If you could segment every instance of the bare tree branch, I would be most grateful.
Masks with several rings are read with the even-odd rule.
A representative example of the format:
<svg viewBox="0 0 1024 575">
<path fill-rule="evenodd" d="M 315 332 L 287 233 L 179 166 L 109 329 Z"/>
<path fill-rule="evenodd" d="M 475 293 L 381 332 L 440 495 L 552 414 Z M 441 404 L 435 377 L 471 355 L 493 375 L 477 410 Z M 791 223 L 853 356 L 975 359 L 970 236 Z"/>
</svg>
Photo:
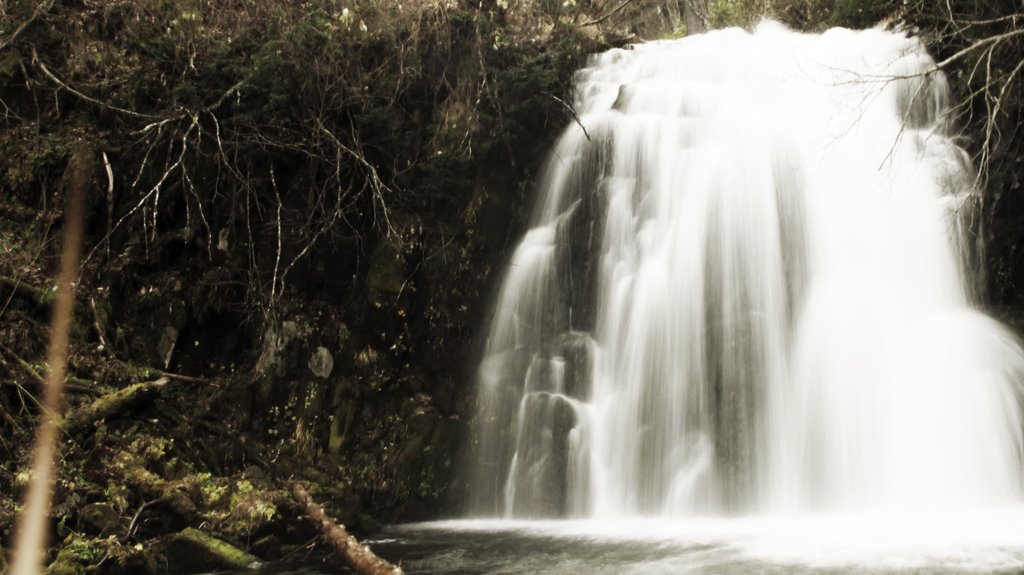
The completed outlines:
<svg viewBox="0 0 1024 575">
<path fill-rule="evenodd" d="M 621 10 L 633 0 L 625 0 L 618 6 L 610 12 L 603 16 L 594 20 L 579 24 L 579 28 L 580 27 L 595 25 L 599 24 L 603 22 Z"/>
<path fill-rule="evenodd" d="M 0 50 L 2 50 L 12 43 L 19 35 L 41 15 L 49 11 L 52 7 L 55 1 L 56 0 L 50 0 L 47 2 L 44 0 L 33 12 L 32 16 L 28 20 L 23 23 L 13 32 L 11 36 L 0 44 Z"/>
<path fill-rule="evenodd" d="M 54 76 L 39 58 L 34 46 L 32 50 L 33 57 L 32 62 L 43 71 L 45 75 L 64 89 L 84 100 L 104 108 L 111 109 L 130 116 L 147 119 L 157 119 L 159 117 L 140 113 L 120 108 L 101 102 L 82 93 L 72 88 Z"/>
</svg>

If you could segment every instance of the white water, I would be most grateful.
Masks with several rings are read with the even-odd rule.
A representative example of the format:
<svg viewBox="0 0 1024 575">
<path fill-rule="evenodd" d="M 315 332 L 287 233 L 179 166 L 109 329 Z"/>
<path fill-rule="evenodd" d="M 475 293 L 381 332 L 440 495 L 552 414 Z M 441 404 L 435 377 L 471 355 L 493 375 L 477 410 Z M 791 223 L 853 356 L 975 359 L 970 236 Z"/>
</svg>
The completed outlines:
<svg viewBox="0 0 1024 575">
<path fill-rule="evenodd" d="M 550 156 L 532 226 L 514 254 L 499 297 L 479 375 L 479 405 L 469 507 L 474 515 L 533 518 L 790 514 L 857 511 L 920 512 L 1011 506 L 1022 502 L 1022 424 L 1019 387 L 1024 379 L 1024 355 L 1011 333 L 971 307 L 975 286 L 967 271 L 974 246 L 970 162 L 946 133 L 947 86 L 941 75 L 917 75 L 933 64 L 916 41 L 878 30 L 799 35 L 767 23 L 751 35 L 735 29 L 600 54 L 578 73 L 574 105 L 583 126 L 570 125 Z"/>
<path fill-rule="evenodd" d="M 379 540 L 370 542 L 374 551 L 394 562 L 403 559 L 407 573 L 434 574 L 578 575 L 671 574 L 787 575 L 942 574 L 1019 573 L 1024 566 L 1024 507 L 994 511 L 907 515 L 898 513 L 807 517 L 689 518 L 638 518 L 607 520 L 594 519 L 549 521 L 491 520 L 461 520 L 389 527 Z"/>
</svg>

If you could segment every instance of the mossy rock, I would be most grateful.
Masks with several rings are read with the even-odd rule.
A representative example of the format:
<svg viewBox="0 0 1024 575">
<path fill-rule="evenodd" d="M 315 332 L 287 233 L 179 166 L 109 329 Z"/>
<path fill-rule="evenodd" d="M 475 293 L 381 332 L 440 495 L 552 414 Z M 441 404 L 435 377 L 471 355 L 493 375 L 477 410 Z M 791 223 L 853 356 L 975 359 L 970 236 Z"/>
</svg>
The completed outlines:
<svg viewBox="0 0 1024 575">
<path fill-rule="evenodd" d="M 221 569 L 234 570 L 243 570 L 260 561 L 258 558 L 231 545 L 193 528 L 188 528 L 170 537 L 166 543 L 166 553 L 170 570 L 178 572 L 197 572 Z"/>
<path fill-rule="evenodd" d="M 280 539 L 273 535 L 269 535 L 253 543 L 250 548 L 250 552 L 256 556 L 266 561 L 271 561 L 279 559 L 283 556 L 283 547 Z"/>
<path fill-rule="evenodd" d="M 84 557 L 82 556 L 84 540 L 80 539 L 73 535 L 65 541 L 65 546 L 59 550 L 58 554 L 55 560 L 48 566 L 46 571 L 47 575 L 77 575 L 86 573 L 86 564 L 90 563 L 88 556 Z"/>
<path fill-rule="evenodd" d="M 85 572 L 83 566 L 79 563 L 77 555 L 64 550 L 62 550 L 55 561 L 49 565 L 46 571 L 47 575 L 79 575 Z"/>
<path fill-rule="evenodd" d="M 234 482 L 229 486 L 230 498 L 229 511 L 226 516 L 211 521 L 212 529 L 220 537 L 242 547 L 246 542 L 285 532 L 286 527 L 283 516 L 278 509 L 280 497 L 277 491 L 261 488 L 257 480 L 255 484 L 246 479 Z"/>
<path fill-rule="evenodd" d="M 78 524 L 79 531 L 86 534 L 106 538 L 110 536 L 120 536 L 125 532 L 119 515 L 110 505 L 98 503 L 85 506 L 79 511 Z"/>
</svg>

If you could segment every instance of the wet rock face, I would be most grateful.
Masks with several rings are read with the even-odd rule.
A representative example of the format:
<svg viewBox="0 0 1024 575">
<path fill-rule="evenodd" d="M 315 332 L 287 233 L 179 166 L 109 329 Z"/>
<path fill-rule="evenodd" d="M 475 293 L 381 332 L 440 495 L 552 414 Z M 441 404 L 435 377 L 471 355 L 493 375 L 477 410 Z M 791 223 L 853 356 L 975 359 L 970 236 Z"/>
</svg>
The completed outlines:
<svg viewBox="0 0 1024 575">
<path fill-rule="evenodd" d="M 283 355 L 284 351 L 296 337 L 298 330 L 297 323 L 290 321 L 286 321 L 281 324 L 280 329 L 276 330 L 272 325 L 264 337 L 263 349 L 261 357 L 256 367 L 257 371 L 263 373 L 272 370 L 279 377 L 283 377 L 287 371 L 287 364 L 284 360 Z"/>
</svg>

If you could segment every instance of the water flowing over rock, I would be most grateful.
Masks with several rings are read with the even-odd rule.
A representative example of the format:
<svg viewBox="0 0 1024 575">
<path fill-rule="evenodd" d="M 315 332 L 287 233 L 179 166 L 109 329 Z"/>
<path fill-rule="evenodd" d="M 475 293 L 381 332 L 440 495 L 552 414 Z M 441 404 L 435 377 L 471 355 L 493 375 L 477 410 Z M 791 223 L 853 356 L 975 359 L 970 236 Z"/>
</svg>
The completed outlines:
<svg viewBox="0 0 1024 575">
<path fill-rule="evenodd" d="M 479 404 L 469 498 L 472 515 L 543 517 L 720 514 L 1002 505 L 1021 501 L 1022 425 L 1017 388 L 1024 375 L 1024 354 L 1010 332 L 972 308 L 971 256 L 972 180 L 968 157 L 949 136 L 947 83 L 916 40 L 880 30 L 799 35 L 768 22 L 753 33 L 729 30 L 598 54 L 577 74 L 574 106 L 582 124 L 569 126 L 549 158 L 531 228 L 519 244 L 499 295 L 479 373 Z"/>
</svg>

